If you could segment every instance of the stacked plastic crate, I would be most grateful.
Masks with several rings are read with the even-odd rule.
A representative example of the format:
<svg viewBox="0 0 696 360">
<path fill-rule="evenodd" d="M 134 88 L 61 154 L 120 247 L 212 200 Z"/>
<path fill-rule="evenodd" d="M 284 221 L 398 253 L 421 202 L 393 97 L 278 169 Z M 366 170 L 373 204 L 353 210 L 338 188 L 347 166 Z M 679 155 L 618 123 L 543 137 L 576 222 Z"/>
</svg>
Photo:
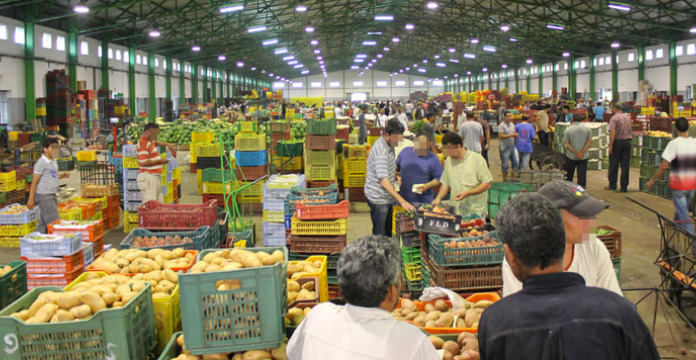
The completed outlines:
<svg viewBox="0 0 696 360">
<path fill-rule="evenodd" d="M 141 197 L 137 179 L 139 172 L 139 167 L 137 159 L 137 147 L 134 145 L 124 145 L 122 149 L 123 157 L 123 199 L 124 203 L 123 207 L 124 213 L 124 232 L 128 233 L 137 227 L 138 221 L 137 209 L 141 202 Z"/>
<path fill-rule="evenodd" d="M 287 217 L 285 213 L 285 198 L 290 192 L 292 188 L 304 188 L 305 184 L 304 175 L 289 174 L 287 175 L 272 175 L 264 185 L 263 196 L 264 200 L 263 207 L 264 235 L 264 246 L 285 246 L 290 224 L 290 220 L 291 216 Z"/>
<path fill-rule="evenodd" d="M 343 167 L 342 169 L 343 183 L 345 194 L 345 198 L 351 201 L 366 201 L 364 193 L 364 188 L 366 175 L 367 157 L 369 150 L 367 145 L 343 145 Z"/>
<path fill-rule="evenodd" d="M 608 169 L 608 156 L 609 137 L 606 123 L 583 123 L 583 125 L 591 129 L 592 141 L 590 148 L 588 150 L 588 170 L 604 170 Z M 555 125 L 554 146 L 556 151 L 561 154 L 566 155 L 569 153 L 563 143 L 563 139 L 565 132 L 569 127 L 570 123 L 556 123 Z"/>
<path fill-rule="evenodd" d="M 90 261 L 94 259 L 93 247 L 90 242 L 84 249 L 81 240 L 81 234 L 52 235 L 35 232 L 20 238 L 20 248 L 21 260 L 27 262 L 27 286 L 29 290 L 41 286 L 53 286 L 64 287 L 74 280 L 84 271 L 86 259 Z"/>
<path fill-rule="evenodd" d="M 164 204 L 173 204 L 176 199 L 178 195 L 177 192 L 178 190 L 174 184 L 174 175 L 175 171 L 178 167 L 178 162 L 177 160 L 170 151 L 167 150 L 160 156 L 165 158 L 169 161 L 162 166 L 161 181 L 162 188 L 162 192 L 164 199 Z"/>
<path fill-rule="evenodd" d="M 110 229 L 116 227 L 120 224 L 119 191 L 118 184 L 103 185 L 85 184 L 81 187 L 82 197 L 86 199 L 99 199 L 101 202 L 101 206 L 103 225 L 104 229 Z"/>
<path fill-rule="evenodd" d="M 206 132 L 202 133 L 198 132 L 191 132 L 190 157 L 190 173 L 196 173 L 198 169 L 199 169 L 197 165 L 198 159 L 197 144 L 211 144 L 215 138 L 215 134 L 212 132 Z M 201 192 L 199 190 L 199 195 Z"/>
<path fill-rule="evenodd" d="M 104 250 L 104 238 L 103 238 L 105 227 L 104 222 L 100 220 L 91 221 L 58 220 L 48 225 L 48 234 L 57 236 L 70 237 L 76 235 L 80 236 L 82 244 L 84 264 L 85 267 L 92 263 L 94 259 L 101 255 Z"/>
<path fill-rule="evenodd" d="M 16 166 L 12 168 L 16 171 L 15 202 L 22 204 L 26 204 L 28 199 L 29 192 L 31 185 L 31 179 L 33 178 L 33 166 L 28 164 L 25 166 Z M 27 177 L 29 177 L 30 181 L 27 182 Z"/>
<path fill-rule="evenodd" d="M 25 206 L 18 204 L 12 204 L 0 209 L 0 247 L 7 247 L 16 248 L 20 246 L 20 238 L 35 231 L 37 225 L 39 214 L 39 210 L 37 206 L 30 210 Z"/>
<path fill-rule="evenodd" d="M 5 206 L 12 204 L 17 203 L 16 192 L 16 171 L 10 171 L 8 172 L 0 173 L 0 205 Z"/>
<path fill-rule="evenodd" d="M 336 149 L 336 120 L 332 118 L 331 119 L 311 120 L 307 123 L 307 136 L 305 140 L 305 174 L 308 188 L 321 188 L 336 184 L 337 177 L 335 149 Z"/>
<path fill-rule="evenodd" d="M 217 168 L 219 166 L 211 166 L 211 157 L 215 157 L 214 154 L 217 154 L 218 161 L 219 163 L 219 150 L 215 150 L 213 146 L 213 142 L 215 138 L 215 132 L 192 132 L 191 137 L 192 141 L 190 145 L 190 173 L 197 173 L 198 187 L 198 194 L 200 195 L 203 193 L 202 188 L 202 169 L 213 167 Z M 203 157 L 203 163 L 199 167 L 198 160 L 199 155 Z M 203 153 L 199 154 L 200 149 L 203 149 Z"/>
<path fill-rule="evenodd" d="M 410 295 L 411 299 L 417 299 L 425 286 L 430 286 L 423 284 L 422 270 L 423 266 L 421 259 L 420 240 L 420 232 L 415 229 L 413 216 L 407 213 L 401 207 L 395 207 L 393 212 L 392 227 L 393 240 L 400 245 L 402 260 L 402 277 L 404 286 L 402 286 L 402 293 Z"/>
<path fill-rule="evenodd" d="M 668 143 L 673 139 L 666 133 L 649 133 L 650 134 L 643 135 L 641 153 L 640 175 L 639 184 L 641 191 L 659 196 L 665 198 L 671 199 L 672 195 L 672 191 L 669 187 L 669 179 L 670 173 L 668 169 L 661 177 L 657 179 L 653 187 L 649 191 L 645 185 L 656 173 L 662 161 L 662 154 Z M 667 135 L 665 136 L 654 136 L 656 135 Z"/>
<path fill-rule="evenodd" d="M 239 132 L 234 138 L 236 167 L 236 180 L 233 188 L 238 189 L 247 186 L 237 194 L 237 202 L 247 206 L 251 205 L 252 212 L 259 213 L 263 210 L 263 196 L 265 180 L 254 182 L 258 179 L 266 175 L 268 160 L 266 146 L 266 134 L 255 134 L 256 122 L 245 122 L 239 122 L 238 128 Z"/>
</svg>

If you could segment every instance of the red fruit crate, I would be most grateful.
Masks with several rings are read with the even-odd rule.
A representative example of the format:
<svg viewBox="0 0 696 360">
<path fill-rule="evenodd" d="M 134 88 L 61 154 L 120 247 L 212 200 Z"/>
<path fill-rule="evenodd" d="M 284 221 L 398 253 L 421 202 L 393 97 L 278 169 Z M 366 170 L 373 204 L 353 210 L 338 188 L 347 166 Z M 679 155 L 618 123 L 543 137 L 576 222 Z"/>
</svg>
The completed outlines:
<svg viewBox="0 0 696 360">
<path fill-rule="evenodd" d="M 383 135 L 384 131 L 384 128 L 378 127 L 368 128 L 368 136 L 379 136 Z"/>
<path fill-rule="evenodd" d="M 63 288 L 70 284 L 73 281 L 83 272 L 83 268 L 79 268 L 69 273 L 61 274 L 27 274 L 27 289 L 30 290 L 37 287 L 46 286 L 57 286 Z"/>
<path fill-rule="evenodd" d="M 337 204 L 317 205 L 308 205 L 300 203 L 296 203 L 296 215 L 299 220 L 331 220 L 339 218 L 348 218 L 349 214 L 349 204 L 347 200 L 343 200 Z"/>
<path fill-rule="evenodd" d="M 80 233 L 82 236 L 80 241 L 87 242 L 93 242 L 100 238 L 102 238 L 104 234 L 104 224 L 102 220 L 95 221 L 91 224 L 83 225 L 79 225 L 77 221 L 65 220 L 60 219 L 48 225 L 48 234 L 60 235 Z"/>
<path fill-rule="evenodd" d="M 305 236 L 289 235 L 288 240 L 291 251 L 301 253 L 318 254 L 316 253 L 325 254 L 338 254 L 346 247 L 346 235 L 336 236 L 327 236 L 323 237 L 319 236 Z"/>
<path fill-rule="evenodd" d="M 211 200 L 201 205 L 189 204 L 173 205 L 175 204 L 163 204 L 153 200 L 143 204 L 138 209 L 139 223 L 139 227 L 151 230 L 185 230 L 196 229 L 202 226 L 210 226 L 217 222 L 217 204 Z"/>
<path fill-rule="evenodd" d="M 340 289 L 340 286 L 336 284 L 337 285 L 329 285 L 328 289 L 329 293 L 329 299 L 335 299 L 343 297 Z"/>
<path fill-rule="evenodd" d="M 365 202 L 367 200 L 366 199 L 363 187 L 358 188 L 346 188 L 348 191 L 348 200 L 351 201 Z"/>
<path fill-rule="evenodd" d="M 96 258 L 103 253 L 104 249 L 104 238 L 100 238 L 93 242 L 92 241 L 93 247 L 94 258 Z M 116 226 L 118 226 L 119 222 L 118 218 L 117 220 L 116 218 Z"/>
<path fill-rule="evenodd" d="M 272 139 L 274 143 L 280 142 L 282 140 L 291 140 L 291 134 L 288 132 L 278 133 L 280 132 L 273 132 L 272 135 Z"/>
<path fill-rule="evenodd" d="M 344 127 L 346 128 L 337 128 L 336 137 L 336 139 L 341 139 L 347 141 L 349 141 L 350 132 L 350 128 L 348 127 Z"/>
<path fill-rule="evenodd" d="M 237 179 L 244 180 L 244 179 L 249 180 L 255 180 L 267 175 L 267 165 L 262 165 L 260 166 L 241 166 L 236 168 L 236 175 Z"/>
<path fill-rule="evenodd" d="M 203 202 L 206 203 L 212 200 L 212 201 L 216 201 L 217 205 L 217 207 L 224 207 L 224 204 L 223 195 L 219 194 L 203 194 Z M 231 197 L 229 203 L 231 207 L 234 200 L 234 197 Z"/>
<path fill-rule="evenodd" d="M 336 148 L 335 137 L 334 135 L 327 136 L 323 135 L 307 135 L 305 141 L 305 148 L 308 150 L 333 150 Z"/>
<path fill-rule="evenodd" d="M 84 268 L 83 249 L 81 249 L 72 254 L 61 257 L 44 257 L 30 258 L 23 256 L 19 258 L 27 263 L 27 274 L 65 274 L 76 270 Z"/>
<path fill-rule="evenodd" d="M 306 182 L 307 186 L 308 189 L 317 188 L 323 188 L 331 186 L 335 184 L 336 184 L 336 180 L 317 180 L 311 181 L 307 180 Z"/>
<path fill-rule="evenodd" d="M 190 163 L 190 165 L 189 169 L 190 173 L 196 173 L 197 171 L 197 164 L 195 163 Z"/>
</svg>

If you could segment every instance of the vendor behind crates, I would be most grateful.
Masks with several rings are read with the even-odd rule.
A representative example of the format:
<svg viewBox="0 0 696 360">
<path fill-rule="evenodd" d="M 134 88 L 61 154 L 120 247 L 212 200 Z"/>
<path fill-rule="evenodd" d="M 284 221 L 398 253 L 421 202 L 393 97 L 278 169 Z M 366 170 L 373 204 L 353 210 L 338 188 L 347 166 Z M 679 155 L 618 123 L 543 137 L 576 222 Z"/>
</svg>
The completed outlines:
<svg viewBox="0 0 696 360">
<path fill-rule="evenodd" d="M 167 146 L 174 156 L 176 156 L 175 151 L 171 144 L 161 142 L 157 141 L 158 127 L 157 123 L 148 123 L 144 128 L 144 132 L 139 140 L 137 148 L 139 171 L 137 181 L 141 194 L 141 198 L 142 204 L 152 200 L 156 200 L 163 203 L 164 199 L 161 189 L 161 177 L 162 165 L 167 164 L 169 160 L 161 158 L 156 146 Z"/>
<path fill-rule="evenodd" d="M 57 204 L 58 178 L 68 178 L 70 173 L 64 172 L 59 175 L 59 171 L 56 159 L 59 153 L 59 139 L 52 137 L 48 137 L 44 139 L 42 147 L 43 154 L 34 167 L 34 172 L 27 207 L 32 210 L 37 204 L 39 206 L 40 216 L 37 226 L 36 231 L 43 233 L 47 233 L 47 225 L 59 219 Z"/>
<path fill-rule="evenodd" d="M 424 333 L 415 326 L 404 321 L 398 321 L 390 314 L 399 304 L 399 297 L 401 286 L 401 255 L 399 247 L 386 236 L 366 236 L 350 244 L 342 251 L 338 264 L 338 282 L 344 298 L 347 304 L 342 306 L 327 302 L 316 305 L 295 331 L 287 346 L 287 357 L 291 360 L 317 360 L 321 359 L 344 360 L 393 359 L 414 360 L 438 360 L 442 359 Z"/>
</svg>

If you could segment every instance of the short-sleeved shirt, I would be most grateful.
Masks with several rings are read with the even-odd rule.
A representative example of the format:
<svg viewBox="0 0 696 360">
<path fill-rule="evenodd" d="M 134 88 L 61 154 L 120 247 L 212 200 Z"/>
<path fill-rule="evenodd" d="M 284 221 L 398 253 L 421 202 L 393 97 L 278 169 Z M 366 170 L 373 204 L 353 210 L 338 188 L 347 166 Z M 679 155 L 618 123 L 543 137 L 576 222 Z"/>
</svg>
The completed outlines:
<svg viewBox="0 0 696 360">
<path fill-rule="evenodd" d="M 404 130 L 408 130 L 408 120 L 406 114 L 402 112 L 403 113 L 398 114 L 396 117 L 404 128 Z"/>
<path fill-rule="evenodd" d="M 426 120 L 421 129 L 421 130 L 430 140 L 433 144 L 435 143 L 434 128 L 434 126 L 427 121 Z"/>
<path fill-rule="evenodd" d="M 573 122 L 569 128 L 565 131 L 563 138 L 563 144 L 569 142 L 572 147 L 577 151 L 581 151 L 592 137 L 591 130 L 586 126 L 580 122 Z M 588 152 L 584 153 L 582 158 L 578 159 L 576 155 L 572 152 L 568 152 L 567 157 L 572 160 L 584 160 L 588 159 Z"/>
<path fill-rule="evenodd" d="M 467 149 L 480 154 L 482 150 L 481 137 L 484 136 L 484 131 L 482 126 L 479 122 L 475 121 L 468 121 L 460 126 L 459 134 L 462 138 L 464 145 Z"/>
<path fill-rule="evenodd" d="M 484 146 L 487 142 L 486 135 L 486 133 L 490 131 L 490 127 L 488 121 L 483 119 L 479 119 L 477 122 L 480 124 L 481 124 L 483 132 L 484 132 Z"/>
<path fill-rule="evenodd" d="M 139 172 L 141 173 L 145 172 L 150 173 L 156 175 L 160 175 L 161 173 L 162 166 L 160 165 L 144 166 L 143 163 L 148 160 L 159 160 L 160 156 L 158 151 L 153 141 L 146 137 L 142 136 L 139 141 L 137 146 L 138 156 Z"/>
<path fill-rule="evenodd" d="M 515 143 L 517 148 L 518 152 L 523 153 L 533 153 L 532 143 L 532 139 L 536 137 L 536 134 L 532 125 L 528 123 L 520 123 L 515 126 L 516 131 L 519 135 L 516 139 Z"/>
<path fill-rule="evenodd" d="M 34 170 L 34 174 L 41 175 L 39 182 L 36 189 L 36 194 L 46 195 L 49 194 L 56 194 L 59 186 L 58 173 L 58 167 L 56 159 L 51 160 L 43 154 L 40 159 L 35 163 Z"/>
<path fill-rule="evenodd" d="M 439 158 L 431 152 L 428 151 L 426 156 L 419 156 L 415 154 L 413 146 L 402 150 L 398 156 L 396 162 L 398 171 L 400 172 L 402 181 L 400 188 L 400 194 L 406 201 L 412 204 L 416 202 L 421 203 L 431 203 L 434 196 L 433 188 L 421 194 L 412 193 L 412 185 L 425 184 L 435 179 L 440 180 L 443 170 Z"/>
<path fill-rule="evenodd" d="M 696 189 L 696 139 L 688 137 L 678 137 L 668 143 L 662 155 L 663 160 L 670 162 L 671 166 L 669 182 L 670 184 L 670 189 L 674 190 L 687 191 Z"/>
<path fill-rule="evenodd" d="M 603 120 L 604 118 L 605 108 L 602 106 L 595 106 L 593 110 L 595 114 L 595 119 L 601 121 L 605 121 Z"/>
<path fill-rule="evenodd" d="M 387 143 L 383 135 L 374 144 L 369 153 L 367 163 L 367 171 L 364 189 L 366 198 L 373 204 L 391 204 L 395 201 L 390 194 L 382 187 L 379 179 L 386 178 L 393 183 L 395 176 L 396 167 L 395 152 Z"/>
<path fill-rule="evenodd" d="M 443 173 L 441 177 L 440 182 L 450 187 L 450 203 L 455 205 L 457 214 L 466 215 L 473 213 L 484 215 L 488 214 L 488 191 L 475 195 L 468 196 L 463 201 L 455 201 L 454 199 L 460 192 L 471 190 L 482 184 L 491 182 L 493 179 L 485 160 L 481 155 L 472 151 L 467 151 L 461 161 L 449 156 L 446 160 Z"/>
<path fill-rule="evenodd" d="M 615 132 L 615 139 L 620 140 L 632 139 L 631 124 L 630 118 L 627 114 L 623 113 L 618 113 L 613 115 L 609 123 L 608 130 L 611 132 Z"/>
<path fill-rule="evenodd" d="M 507 123 L 503 121 L 498 127 L 498 133 L 501 134 L 510 135 L 516 133 L 515 124 L 512 122 Z M 509 148 L 515 146 L 515 140 L 514 136 L 509 138 L 501 139 L 499 142 L 501 148 Z"/>
<path fill-rule="evenodd" d="M 539 118 L 539 126 L 538 130 L 541 131 L 546 132 L 548 131 L 549 119 L 548 114 L 543 110 L 542 110 L 537 113 L 537 117 Z"/>
</svg>

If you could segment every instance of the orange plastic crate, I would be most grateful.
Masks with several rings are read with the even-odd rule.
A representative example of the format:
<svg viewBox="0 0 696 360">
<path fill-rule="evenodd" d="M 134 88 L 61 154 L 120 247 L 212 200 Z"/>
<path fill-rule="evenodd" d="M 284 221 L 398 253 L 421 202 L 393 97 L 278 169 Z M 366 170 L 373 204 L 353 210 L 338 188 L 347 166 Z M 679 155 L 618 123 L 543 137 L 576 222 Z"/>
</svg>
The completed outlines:
<svg viewBox="0 0 696 360">
<path fill-rule="evenodd" d="M 27 258 L 24 255 L 19 258 L 27 263 L 27 274 L 65 274 L 83 268 L 84 264 L 83 255 L 83 250 L 81 249 L 71 255 L 60 257 Z"/>
<path fill-rule="evenodd" d="M 104 224 L 102 220 L 95 221 L 95 223 L 90 225 L 83 225 L 71 224 L 71 221 L 62 220 L 58 220 L 48 225 L 48 233 L 58 235 L 81 233 L 82 235 L 81 241 L 86 242 L 93 242 L 100 238 L 102 238 L 104 234 Z"/>
<path fill-rule="evenodd" d="M 36 287 L 45 286 L 56 286 L 62 288 L 66 286 L 76 279 L 83 272 L 83 268 L 80 268 L 66 274 L 27 274 L 27 289 L 30 290 Z"/>
<path fill-rule="evenodd" d="M 348 218 L 349 214 L 349 204 L 347 200 L 343 200 L 337 204 L 317 205 L 309 205 L 300 203 L 296 204 L 296 215 L 299 220 L 332 220 L 340 218 Z"/>
<path fill-rule="evenodd" d="M 478 332 L 478 328 L 435 328 L 421 327 L 414 323 L 409 321 L 412 324 L 422 329 L 429 334 L 458 334 L 463 332 L 467 332 L 476 334 Z M 497 302 L 501 299 L 499 293 L 489 292 L 484 292 L 480 293 L 475 293 L 466 298 L 467 302 L 475 303 L 482 300 L 489 300 L 493 302 Z M 413 301 L 419 311 L 424 311 L 426 304 L 434 304 L 436 301 L 427 301 L 423 302 L 419 301 Z M 444 300 L 451 307 L 452 305 L 450 300 Z M 401 299 L 399 299 L 399 303 L 397 307 L 399 310 L 401 303 Z"/>
<path fill-rule="evenodd" d="M 177 272 L 181 271 L 186 272 L 196 263 L 196 259 L 198 254 L 198 250 L 185 250 L 185 254 L 190 253 L 193 255 L 190 262 L 188 266 L 184 267 L 172 267 L 171 270 Z M 111 275 L 112 273 L 102 269 L 98 269 L 94 267 L 94 262 L 86 268 L 86 271 L 97 271 L 104 272 Z M 134 273 L 129 273 L 120 275 L 125 275 L 130 276 L 137 275 Z M 95 250 L 95 262 L 96 260 L 96 248 Z"/>
</svg>

